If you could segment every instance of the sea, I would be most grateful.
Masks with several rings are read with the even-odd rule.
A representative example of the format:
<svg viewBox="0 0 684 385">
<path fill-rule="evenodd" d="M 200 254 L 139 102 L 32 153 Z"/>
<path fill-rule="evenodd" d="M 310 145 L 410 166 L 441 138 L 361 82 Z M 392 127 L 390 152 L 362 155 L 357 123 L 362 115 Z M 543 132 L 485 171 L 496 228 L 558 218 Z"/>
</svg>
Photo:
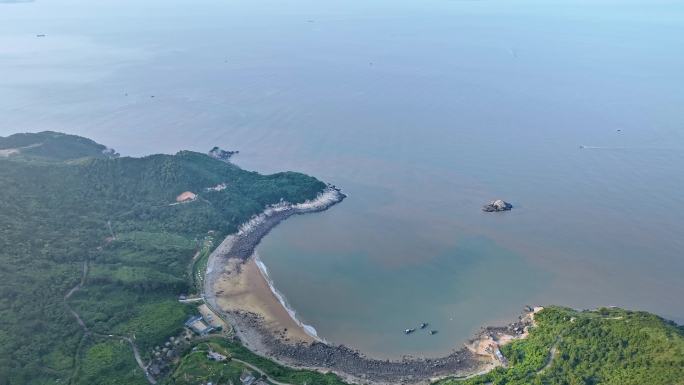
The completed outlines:
<svg viewBox="0 0 684 385">
<path fill-rule="evenodd" d="M 290 170 L 302 171 L 341 188 L 349 198 L 326 212 L 290 218 L 265 238 L 257 249 L 273 283 L 301 320 L 329 343 L 349 345 L 372 357 L 386 358 L 439 356 L 461 347 L 481 326 L 513 322 L 526 305 L 562 305 L 580 309 L 613 306 L 650 311 L 682 324 L 684 320 L 684 2 L 677 0 L 255 0 L 60 0 L 0 1 L 0 135 L 48 130 L 84 135 L 133 157 L 188 149 L 205 152 L 215 145 L 240 152 L 233 161 L 245 169 L 268 173 Z M 483 213 L 482 204 L 502 198 L 515 206 L 509 213 Z M 429 324 L 407 336 L 403 330 Z"/>
</svg>

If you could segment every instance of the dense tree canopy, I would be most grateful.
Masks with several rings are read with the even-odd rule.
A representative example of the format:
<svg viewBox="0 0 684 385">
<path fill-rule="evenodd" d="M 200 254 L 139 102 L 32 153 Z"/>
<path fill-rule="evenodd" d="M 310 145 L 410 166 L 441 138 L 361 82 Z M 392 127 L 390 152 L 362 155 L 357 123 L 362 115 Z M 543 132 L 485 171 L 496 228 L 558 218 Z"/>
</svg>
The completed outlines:
<svg viewBox="0 0 684 385">
<path fill-rule="evenodd" d="M 190 310 L 176 301 L 177 295 L 190 289 L 187 268 L 200 240 L 211 230 L 221 236 L 235 231 L 238 225 L 271 204 L 284 200 L 296 203 L 312 198 L 325 187 L 323 183 L 305 175 L 289 172 L 267 175 L 242 170 L 235 166 L 198 153 L 182 152 L 175 155 L 154 155 L 142 158 L 119 158 L 103 146 L 84 138 L 49 132 L 38 134 L 23 134 L 0 139 L 0 184 L 3 194 L 0 204 L 0 385 L 75 383 L 92 384 L 98 373 L 116 383 L 130 383 L 131 376 L 144 380 L 131 355 L 113 358 L 116 352 L 130 348 L 118 342 L 83 338 L 83 331 L 65 303 L 75 309 L 94 333 L 134 335 L 142 351 L 179 331 Z M 81 281 L 85 261 L 89 267 L 85 286 L 65 301 L 65 295 Z M 199 194 L 195 201 L 176 205 L 176 197 L 185 190 Z M 223 182 L 227 186 L 222 192 L 206 190 Z M 98 364 L 96 357 L 105 357 Z"/>
<path fill-rule="evenodd" d="M 499 368 L 483 376 L 476 377 L 466 381 L 452 380 L 443 381 L 440 385 L 478 385 L 482 384 L 505 385 L 684 385 L 684 329 L 655 315 L 644 312 L 632 312 L 620 309 L 605 308 L 594 311 L 579 311 L 557 307 L 548 307 L 535 316 L 537 325 L 526 339 L 517 341 L 503 347 L 502 351 L 511 363 L 508 369 Z"/>
</svg>

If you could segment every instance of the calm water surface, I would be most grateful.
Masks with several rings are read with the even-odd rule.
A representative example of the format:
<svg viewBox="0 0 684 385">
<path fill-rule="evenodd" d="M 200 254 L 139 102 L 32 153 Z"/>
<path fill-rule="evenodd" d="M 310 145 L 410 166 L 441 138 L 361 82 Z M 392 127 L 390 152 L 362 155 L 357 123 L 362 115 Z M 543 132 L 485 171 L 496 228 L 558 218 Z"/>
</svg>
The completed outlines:
<svg viewBox="0 0 684 385">
<path fill-rule="evenodd" d="M 215 145 L 242 151 L 236 162 L 245 168 L 268 172 L 290 169 L 306 172 L 342 187 L 350 198 L 326 213 L 290 219 L 266 238 L 258 250 L 274 280 L 304 322 L 314 325 L 323 338 L 381 357 L 442 354 L 459 345 L 483 323 L 510 321 L 528 303 L 554 303 L 577 307 L 612 305 L 648 310 L 684 322 L 684 220 L 684 4 L 680 1 L 444 1 L 221 1 L 41 0 L 27 3 L 0 3 L 0 135 L 21 131 L 57 130 L 89 136 L 131 156 L 188 149 L 205 151 Z M 493 198 L 509 199 L 517 209 L 502 215 L 481 213 L 480 205 Z M 404 336 L 401 330 L 428 321 L 440 334 Z"/>
</svg>

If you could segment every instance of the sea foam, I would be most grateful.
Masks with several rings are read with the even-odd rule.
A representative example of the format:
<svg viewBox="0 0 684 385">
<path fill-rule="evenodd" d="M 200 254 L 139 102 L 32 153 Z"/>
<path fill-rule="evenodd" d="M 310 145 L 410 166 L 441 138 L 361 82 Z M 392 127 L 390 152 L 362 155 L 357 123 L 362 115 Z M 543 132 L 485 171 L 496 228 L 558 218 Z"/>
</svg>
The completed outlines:
<svg viewBox="0 0 684 385">
<path fill-rule="evenodd" d="M 326 342 L 318 336 L 316 329 L 312 326 L 304 323 L 297 318 L 295 310 L 290 306 L 285 297 L 285 296 L 276 289 L 272 280 L 269 275 L 268 270 L 264 263 L 262 262 L 257 253 L 255 253 L 253 257 L 258 268 L 261 274 L 268 284 L 271 291 L 285 309 L 289 315 L 308 335 L 321 342 Z"/>
</svg>

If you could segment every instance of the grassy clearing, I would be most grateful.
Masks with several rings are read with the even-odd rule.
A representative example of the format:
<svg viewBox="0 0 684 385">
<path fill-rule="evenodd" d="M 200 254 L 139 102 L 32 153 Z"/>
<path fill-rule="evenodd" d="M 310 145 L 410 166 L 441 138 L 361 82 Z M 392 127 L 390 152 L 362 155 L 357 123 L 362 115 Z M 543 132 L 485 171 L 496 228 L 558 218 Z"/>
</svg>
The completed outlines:
<svg viewBox="0 0 684 385">
<path fill-rule="evenodd" d="M 178 365 L 176 369 L 167 380 L 167 384 L 182 385 L 191 385 L 210 382 L 217 383 L 227 383 L 240 384 L 240 375 L 244 372 L 248 372 L 258 379 L 259 374 L 241 363 L 229 360 L 221 362 L 210 360 L 207 356 L 207 351 L 213 351 L 230 357 L 230 352 L 217 343 L 211 342 L 202 342 L 194 346 L 194 349 L 184 356 Z"/>
<path fill-rule="evenodd" d="M 115 333 L 133 336 L 136 344 L 142 352 L 149 352 L 154 346 L 159 344 L 171 335 L 177 335 L 182 331 L 184 322 L 188 316 L 194 309 L 190 306 L 181 304 L 176 301 L 168 301 L 162 301 L 149 303 L 136 308 L 136 314 L 124 323 L 120 324 L 115 329 Z"/>
<path fill-rule="evenodd" d="M 94 384 L 103 385 L 147 385 L 144 374 L 135 361 L 129 344 L 123 341 L 117 340 L 108 340 L 92 344 L 85 350 L 78 373 L 73 384 L 84 385 L 90 385 Z"/>
</svg>

